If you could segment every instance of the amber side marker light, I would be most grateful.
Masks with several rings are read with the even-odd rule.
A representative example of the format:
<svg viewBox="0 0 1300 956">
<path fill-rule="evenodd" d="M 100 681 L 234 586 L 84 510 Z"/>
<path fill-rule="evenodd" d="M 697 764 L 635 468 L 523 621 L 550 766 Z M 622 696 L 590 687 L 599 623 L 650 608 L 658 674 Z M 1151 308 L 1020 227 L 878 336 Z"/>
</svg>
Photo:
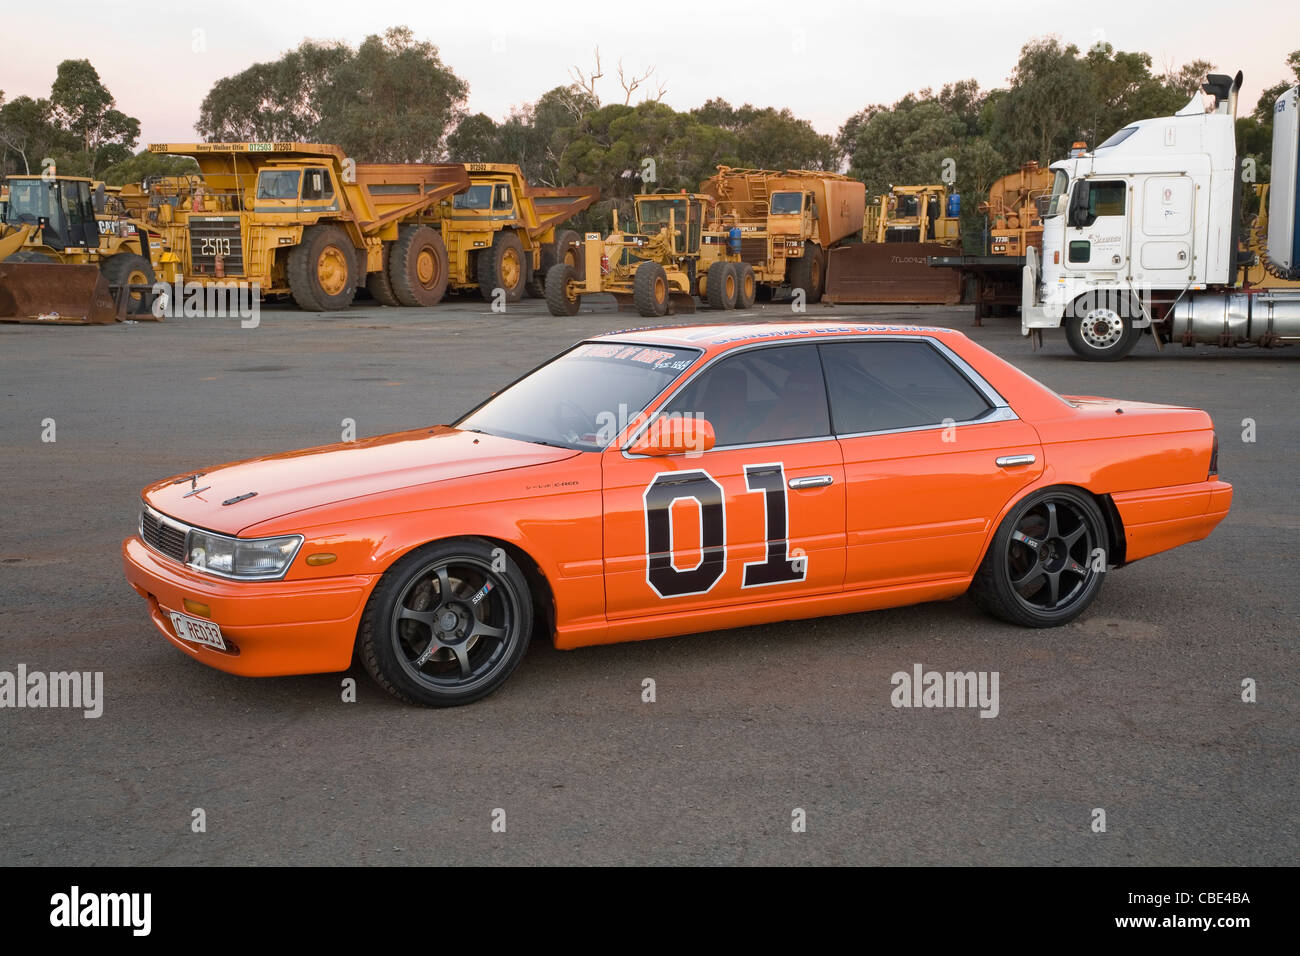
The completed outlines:
<svg viewBox="0 0 1300 956">
<path fill-rule="evenodd" d="M 320 566 L 330 564 L 337 560 L 337 555 L 333 553 L 323 552 L 309 555 L 306 557 L 305 562 L 308 566 Z"/>
<path fill-rule="evenodd" d="M 183 606 L 186 611 L 194 615 L 211 618 L 211 610 L 208 604 L 192 600 L 188 598 L 183 598 Z"/>
</svg>

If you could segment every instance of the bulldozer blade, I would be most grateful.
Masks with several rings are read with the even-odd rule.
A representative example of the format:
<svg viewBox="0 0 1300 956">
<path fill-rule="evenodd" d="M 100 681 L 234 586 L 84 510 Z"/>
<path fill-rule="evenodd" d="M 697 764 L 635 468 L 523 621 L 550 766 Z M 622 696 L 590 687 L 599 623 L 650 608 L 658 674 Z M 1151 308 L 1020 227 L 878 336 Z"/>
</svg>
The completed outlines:
<svg viewBox="0 0 1300 956">
<path fill-rule="evenodd" d="M 828 254 L 826 285 L 822 301 L 833 304 L 960 304 L 962 296 L 961 276 L 958 270 L 930 268 L 928 257 L 954 254 L 953 247 L 937 243 L 862 243 L 833 248 Z"/>
<path fill-rule="evenodd" d="M 115 296 L 97 266 L 53 263 L 0 263 L 0 321 L 60 324 L 108 324 L 123 320 L 127 296 Z"/>
</svg>

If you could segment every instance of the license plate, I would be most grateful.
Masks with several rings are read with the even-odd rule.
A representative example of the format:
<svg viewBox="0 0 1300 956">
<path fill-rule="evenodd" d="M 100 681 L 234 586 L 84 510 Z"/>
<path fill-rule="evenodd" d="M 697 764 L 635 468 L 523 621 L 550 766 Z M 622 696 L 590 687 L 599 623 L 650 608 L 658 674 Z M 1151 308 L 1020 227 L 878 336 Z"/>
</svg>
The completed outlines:
<svg viewBox="0 0 1300 956">
<path fill-rule="evenodd" d="M 170 617 L 178 637 L 182 640 L 215 648 L 224 652 L 227 648 L 218 625 L 212 622 L 199 619 L 177 612 L 171 611 Z"/>
</svg>

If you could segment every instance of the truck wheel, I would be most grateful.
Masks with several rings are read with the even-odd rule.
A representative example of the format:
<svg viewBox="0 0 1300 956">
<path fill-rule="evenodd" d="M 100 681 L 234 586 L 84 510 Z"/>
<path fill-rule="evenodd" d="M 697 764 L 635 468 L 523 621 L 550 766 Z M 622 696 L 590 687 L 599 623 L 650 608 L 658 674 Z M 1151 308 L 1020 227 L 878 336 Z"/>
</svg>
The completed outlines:
<svg viewBox="0 0 1300 956">
<path fill-rule="evenodd" d="M 408 307 L 432 307 L 444 297 L 449 279 L 448 258 L 443 239 L 438 231 L 428 225 L 408 225 L 400 228 L 398 238 L 390 250 L 388 268 L 388 280 L 398 304 Z"/>
<path fill-rule="evenodd" d="M 129 253 L 120 253 L 107 259 L 101 266 L 101 271 L 110 285 L 118 287 L 130 285 L 153 285 L 155 281 L 155 273 L 150 263 L 140 255 Z M 126 307 L 127 314 L 142 314 L 150 312 L 153 300 L 152 292 L 129 292 Z"/>
<path fill-rule="evenodd" d="M 1064 320 L 1067 340 L 1072 350 L 1078 357 L 1092 361 L 1113 361 L 1123 358 L 1132 351 L 1141 333 L 1133 324 L 1135 305 L 1132 300 L 1103 294 L 1099 296 L 1085 295 L 1073 303 Z"/>
<path fill-rule="evenodd" d="M 540 268 L 530 280 L 528 294 L 539 298 L 544 296 L 545 280 L 554 265 L 561 263 L 567 263 L 573 266 L 575 277 L 578 271 L 581 256 L 578 246 L 573 245 L 581 240 L 574 230 L 559 230 L 555 232 L 553 242 L 542 245 L 540 258 L 541 262 Z"/>
<path fill-rule="evenodd" d="M 644 262 L 635 271 L 633 285 L 633 302 L 639 314 L 643 317 L 661 317 L 667 313 L 669 301 L 669 288 L 665 270 L 657 262 Z"/>
<path fill-rule="evenodd" d="M 355 297 L 357 282 L 354 246 L 343 229 L 332 225 L 315 225 L 304 230 L 302 241 L 290 251 L 287 266 L 288 282 L 293 299 L 300 308 L 309 311 L 336 311 L 346 309 Z"/>
<path fill-rule="evenodd" d="M 506 301 L 512 303 L 522 300 L 528 269 L 524 249 L 519 237 L 511 230 L 501 230 L 496 236 L 490 249 L 481 250 L 478 255 L 477 278 L 480 294 L 484 300 L 491 302 L 494 297 L 494 291 L 499 288 L 504 290 Z"/>
<path fill-rule="evenodd" d="M 737 282 L 737 292 L 736 309 L 749 310 L 755 303 L 757 292 L 757 285 L 753 267 L 748 263 L 737 263 L 736 268 L 738 273 Z"/>
<path fill-rule="evenodd" d="M 399 699 L 428 706 L 443 707 L 467 704 L 492 692 L 506 680 L 524 656 L 532 632 L 533 610 L 527 579 L 515 563 L 482 539 L 468 538 L 428 545 L 402 558 L 382 576 L 366 606 L 359 631 L 357 651 L 366 670 L 380 687 Z"/>
<path fill-rule="evenodd" d="M 5 261 L 12 264 L 29 263 L 52 264 L 58 261 L 52 256 L 48 254 L 33 250 L 19 250 L 8 257 Z"/>
<path fill-rule="evenodd" d="M 545 300 L 551 314 L 555 316 L 573 316 L 579 311 L 581 296 L 577 289 L 576 270 L 566 261 L 551 266 L 545 277 Z"/>
<path fill-rule="evenodd" d="M 809 240 L 805 244 L 804 255 L 790 265 L 790 283 L 793 288 L 804 290 L 806 303 L 813 304 L 821 300 L 824 287 L 825 271 L 825 257 L 820 247 Z"/>
<path fill-rule="evenodd" d="M 707 302 L 712 310 L 729 310 L 735 308 L 737 300 L 738 278 L 732 263 L 719 261 L 711 264 L 707 272 L 706 283 Z"/>
<path fill-rule="evenodd" d="M 982 610 L 1005 621 L 1027 627 L 1049 627 L 1064 624 L 1079 616 L 1094 600 L 1101 587 L 1104 572 L 1096 569 L 1094 554 L 1107 551 L 1108 542 L 1103 515 L 1092 497 L 1079 489 L 1057 485 L 1031 494 L 1015 505 L 999 527 L 970 586 L 971 597 Z"/>
<path fill-rule="evenodd" d="M 382 249 L 382 264 L 380 270 L 366 274 L 366 287 L 371 296 L 379 303 L 385 306 L 396 307 L 401 305 L 394 294 L 389 276 L 389 267 L 392 243 L 384 242 Z"/>
</svg>

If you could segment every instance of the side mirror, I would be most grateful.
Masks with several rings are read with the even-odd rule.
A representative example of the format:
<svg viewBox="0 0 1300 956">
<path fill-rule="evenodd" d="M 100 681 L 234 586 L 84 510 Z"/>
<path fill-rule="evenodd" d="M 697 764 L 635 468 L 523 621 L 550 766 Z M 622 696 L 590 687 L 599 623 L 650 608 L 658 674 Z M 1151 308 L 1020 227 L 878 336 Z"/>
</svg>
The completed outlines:
<svg viewBox="0 0 1300 956">
<path fill-rule="evenodd" d="M 1092 224 L 1093 218 L 1089 212 L 1089 185 L 1087 181 L 1080 181 L 1075 184 L 1071 193 L 1068 216 L 1068 222 L 1071 227 L 1083 228 Z"/>
<path fill-rule="evenodd" d="M 716 441 L 714 429 L 708 421 L 695 415 L 668 414 L 655 419 L 642 435 L 627 450 L 633 454 L 658 457 L 663 456 L 704 452 L 713 448 Z"/>
</svg>

